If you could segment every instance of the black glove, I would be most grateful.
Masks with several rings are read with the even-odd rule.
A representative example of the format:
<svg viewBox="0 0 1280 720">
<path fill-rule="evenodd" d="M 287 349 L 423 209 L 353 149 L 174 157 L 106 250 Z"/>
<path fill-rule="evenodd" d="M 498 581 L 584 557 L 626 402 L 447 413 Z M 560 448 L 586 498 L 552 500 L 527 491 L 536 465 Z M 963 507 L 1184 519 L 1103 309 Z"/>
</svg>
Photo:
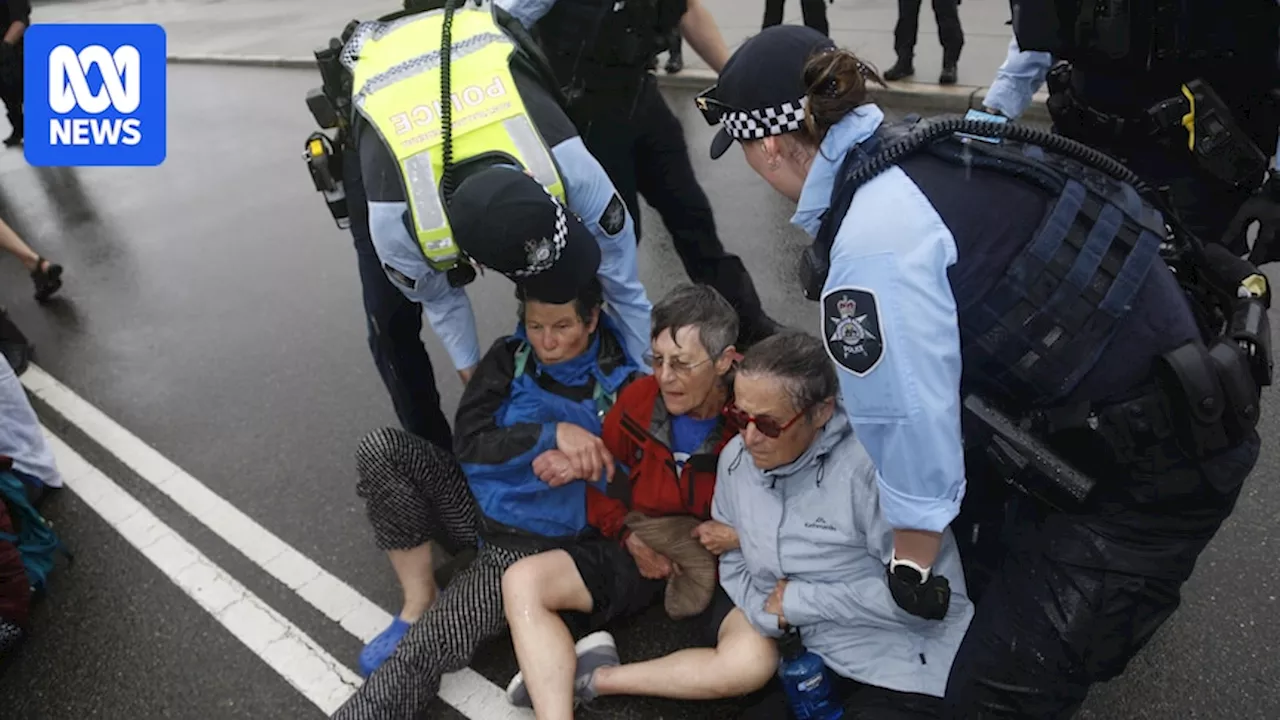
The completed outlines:
<svg viewBox="0 0 1280 720">
<path fill-rule="evenodd" d="M 942 620 L 948 611 L 951 592 L 948 580 L 943 576 L 931 574 L 928 580 L 921 584 L 919 572 L 911 568 L 900 565 L 894 570 L 886 569 L 889 588 L 894 599 L 898 606 L 907 612 L 927 620 Z"/>
<path fill-rule="evenodd" d="M 1247 237 L 1249 226 L 1255 221 L 1259 223 L 1258 233 L 1248 259 L 1254 265 L 1259 267 L 1268 262 L 1280 261 L 1280 181 L 1274 172 L 1261 188 L 1244 202 L 1229 225 L 1221 243 L 1238 255 L 1243 255 L 1248 248 Z"/>
</svg>

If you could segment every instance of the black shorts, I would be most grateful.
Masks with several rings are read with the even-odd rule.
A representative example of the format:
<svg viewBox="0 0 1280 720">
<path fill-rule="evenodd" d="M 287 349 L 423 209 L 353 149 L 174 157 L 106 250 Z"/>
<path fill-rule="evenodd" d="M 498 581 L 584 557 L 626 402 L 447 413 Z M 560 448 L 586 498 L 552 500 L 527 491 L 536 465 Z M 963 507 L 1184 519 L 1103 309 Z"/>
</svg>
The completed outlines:
<svg viewBox="0 0 1280 720">
<path fill-rule="evenodd" d="M 614 621 L 638 615 L 652 606 L 663 602 L 666 580 L 652 580 L 642 576 L 631 554 L 621 543 L 610 540 L 590 540 L 563 548 L 572 558 L 593 602 L 593 608 L 585 624 L 592 630 L 601 628 Z M 704 643 L 712 648 L 716 645 L 721 624 L 735 606 L 722 587 L 718 586 L 709 607 L 699 616 L 705 621 Z"/>
<path fill-rule="evenodd" d="M 615 540 L 601 539 L 572 544 L 563 548 L 572 558 L 593 602 L 589 625 L 593 628 L 598 628 L 619 619 L 640 614 L 657 602 L 662 600 L 665 589 L 665 580 L 652 580 L 643 577 L 629 551 Z"/>
</svg>

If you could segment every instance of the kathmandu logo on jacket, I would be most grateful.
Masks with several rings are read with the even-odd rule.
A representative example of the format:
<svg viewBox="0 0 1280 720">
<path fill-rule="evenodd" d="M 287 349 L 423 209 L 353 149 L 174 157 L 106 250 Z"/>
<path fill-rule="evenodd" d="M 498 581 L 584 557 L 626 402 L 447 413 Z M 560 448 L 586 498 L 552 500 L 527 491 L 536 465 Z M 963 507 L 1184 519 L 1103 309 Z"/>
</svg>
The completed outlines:
<svg viewBox="0 0 1280 720">
<path fill-rule="evenodd" d="M 823 518 L 820 515 L 818 518 L 812 521 L 805 523 L 804 527 L 811 529 L 819 529 L 829 531 L 837 531 L 837 528 L 830 524 Z"/>
</svg>

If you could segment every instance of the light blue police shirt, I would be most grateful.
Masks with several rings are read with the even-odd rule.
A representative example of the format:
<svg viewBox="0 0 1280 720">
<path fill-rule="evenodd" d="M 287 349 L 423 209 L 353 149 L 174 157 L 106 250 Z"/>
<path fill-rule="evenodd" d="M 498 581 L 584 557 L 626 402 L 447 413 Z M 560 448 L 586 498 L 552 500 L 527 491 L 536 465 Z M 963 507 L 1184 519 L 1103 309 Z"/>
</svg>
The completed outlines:
<svg viewBox="0 0 1280 720">
<path fill-rule="evenodd" d="M 1015 36 L 1010 40 L 1007 57 L 999 69 L 983 101 L 984 106 L 997 110 L 1011 119 L 1016 119 L 1024 112 L 1043 83 L 1048 71 L 1053 66 L 1053 59 L 1050 53 L 1035 51 L 1021 51 Z M 1273 167 L 1280 170 L 1280 138 L 1278 138 L 1276 153 L 1273 157 Z"/>
<path fill-rule="evenodd" d="M 586 148 L 579 136 L 562 141 L 551 150 L 561 171 L 568 200 L 567 208 L 579 217 L 601 246 L 601 262 L 598 272 L 608 313 L 622 329 L 626 351 L 633 360 L 647 370 L 642 359 L 649 349 L 650 317 L 652 306 L 638 277 L 637 252 L 634 223 L 628 211 L 622 229 L 612 236 L 599 223 L 616 191 L 604 169 Z M 451 288 L 445 273 L 430 268 L 417 241 L 408 231 L 402 219 L 407 207 L 406 202 L 383 202 L 369 201 L 369 224 L 375 250 L 383 262 L 407 274 L 413 285 L 412 289 L 399 282 L 393 284 L 410 299 L 422 305 L 429 322 L 459 370 L 477 366 L 481 353 L 472 306 L 464 288 Z"/>
<path fill-rule="evenodd" d="M 555 5 L 556 0 L 494 0 L 494 4 L 510 14 L 529 30 Z"/>
<path fill-rule="evenodd" d="M 44 484 L 53 487 L 62 487 L 63 480 L 56 466 L 55 459 L 47 443 L 34 410 L 19 379 L 5 357 L 0 354 L 0 454 L 13 458 L 13 470 L 39 480 Z"/>
<path fill-rule="evenodd" d="M 856 194 L 834 240 L 830 268 L 818 312 L 828 351 L 838 370 L 843 402 L 856 433 L 877 466 L 883 516 L 891 528 L 942 532 L 956 516 L 966 488 L 960 420 L 961 355 L 956 305 L 946 271 L 958 258 L 955 240 L 927 198 L 900 168 L 894 167 L 865 184 Z M 830 129 L 811 167 L 791 222 L 815 236 L 829 203 L 835 177 L 849 149 L 871 136 L 884 120 L 881 109 L 865 103 Z M 859 375 L 840 361 L 861 348 L 856 341 L 862 335 L 842 332 L 850 319 L 863 324 L 871 312 L 877 316 L 881 351 L 878 359 Z M 844 301 L 839 318 L 825 311 L 828 299 Z M 849 308 L 847 298 L 863 297 L 862 309 Z M 872 297 L 875 308 L 866 307 Z"/>
</svg>

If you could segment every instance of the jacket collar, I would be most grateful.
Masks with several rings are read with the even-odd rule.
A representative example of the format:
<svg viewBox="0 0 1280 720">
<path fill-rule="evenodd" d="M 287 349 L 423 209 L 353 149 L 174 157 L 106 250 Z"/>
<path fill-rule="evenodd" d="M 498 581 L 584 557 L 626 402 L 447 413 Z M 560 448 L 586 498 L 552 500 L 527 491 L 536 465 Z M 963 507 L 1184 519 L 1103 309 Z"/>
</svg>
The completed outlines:
<svg viewBox="0 0 1280 720">
<path fill-rule="evenodd" d="M 539 362 L 535 353 L 530 352 L 528 372 L 535 377 L 545 374 L 556 382 L 569 387 L 579 387 L 594 380 L 598 382 L 610 393 L 616 393 L 639 369 L 626 355 L 617 324 L 606 313 L 600 312 L 597 330 L 593 334 L 585 352 L 572 359 L 548 365 Z M 528 343 L 528 336 L 521 322 L 512 336 L 522 343 Z"/>
<path fill-rule="evenodd" d="M 796 475 L 802 475 L 811 471 L 823 461 L 853 430 L 842 403 L 837 399 L 833 415 L 824 426 L 808 449 L 799 458 L 788 464 L 762 472 L 763 478 L 772 484 Z"/>
<path fill-rule="evenodd" d="M 814 159 L 807 176 L 791 222 L 800 227 L 811 236 L 816 236 L 824 214 L 828 209 L 837 174 L 848 152 L 854 147 L 871 137 L 884 121 L 884 114 L 875 104 L 867 103 L 856 108 L 830 128 Z"/>
</svg>

